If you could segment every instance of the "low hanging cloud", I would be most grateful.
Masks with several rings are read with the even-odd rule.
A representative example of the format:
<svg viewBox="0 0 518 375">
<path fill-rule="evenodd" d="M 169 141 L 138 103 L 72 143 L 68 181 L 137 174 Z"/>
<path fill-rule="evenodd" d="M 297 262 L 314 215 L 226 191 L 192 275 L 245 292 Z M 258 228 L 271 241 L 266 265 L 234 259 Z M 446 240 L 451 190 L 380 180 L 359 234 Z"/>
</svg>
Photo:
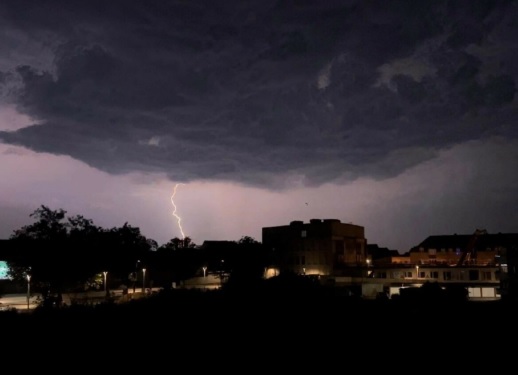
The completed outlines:
<svg viewBox="0 0 518 375">
<path fill-rule="evenodd" d="M 0 63 L 0 84 L 1 100 L 35 123 L 0 128 L 0 141 L 38 151 L 70 156 L 111 174 L 142 172 L 164 173 L 175 181 L 220 180 L 276 189 L 296 181 L 308 186 L 367 177 L 377 179 L 389 178 L 434 157 L 442 150 L 473 140 L 483 140 L 495 136 L 516 138 L 518 111 L 516 99 L 518 31 L 513 20 L 517 3 L 500 1 L 488 3 L 460 2 L 445 6 L 437 2 L 388 2 L 381 4 L 359 1 L 331 1 L 320 4 L 277 1 L 227 2 L 216 4 L 204 1 L 170 2 L 111 1 L 97 8 L 88 2 L 18 2 L 10 0 L 0 3 L 3 45 Z"/>
</svg>

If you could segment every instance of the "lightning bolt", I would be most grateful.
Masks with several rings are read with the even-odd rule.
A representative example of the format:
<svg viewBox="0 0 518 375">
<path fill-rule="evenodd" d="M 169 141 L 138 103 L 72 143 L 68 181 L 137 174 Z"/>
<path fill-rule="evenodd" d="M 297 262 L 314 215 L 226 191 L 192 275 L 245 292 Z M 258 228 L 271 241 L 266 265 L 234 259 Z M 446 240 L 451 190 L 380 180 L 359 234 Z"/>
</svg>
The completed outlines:
<svg viewBox="0 0 518 375">
<path fill-rule="evenodd" d="M 185 239 L 185 235 L 182 228 L 181 223 L 181 217 L 176 213 L 177 209 L 176 205 L 174 202 L 174 198 L 176 194 L 176 191 L 179 185 L 185 185 L 183 184 L 177 183 L 174 188 L 174 189 L 173 193 L 171 197 L 171 202 L 174 208 L 173 215 L 177 220 L 178 226 L 182 235 L 182 239 Z"/>
</svg>

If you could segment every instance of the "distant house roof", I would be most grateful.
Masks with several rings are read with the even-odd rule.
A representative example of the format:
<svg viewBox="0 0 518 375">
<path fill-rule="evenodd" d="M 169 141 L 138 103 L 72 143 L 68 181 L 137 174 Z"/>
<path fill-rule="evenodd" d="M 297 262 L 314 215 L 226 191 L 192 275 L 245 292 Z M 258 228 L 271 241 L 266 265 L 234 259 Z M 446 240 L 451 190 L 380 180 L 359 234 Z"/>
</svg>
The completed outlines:
<svg viewBox="0 0 518 375">
<path fill-rule="evenodd" d="M 386 258 L 387 257 L 401 256 L 401 254 L 396 250 L 389 249 L 386 247 L 380 247 L 376 244 L 368 244 L 366 247 L 368 254 L 374 259 Z"/>
<path fill-rule="evenodd" d="M 428 237 L 418 245 L 411 249 L 412 252 L 419 251 L 419 248 L 430 249 L 445 249 L 449 248 L 458 249 L 465 249 L 472 238 L 474 234 L 466 235 L 460 235 L 454 234 L 452 235 L 434 235 Z M 496 234 L 481 234 L 479 235 L 475 244 L 475 248 L 479 249 L 499 247 L 503 247 L 507 248 L 518 245 L 518 234 L 514 233 L 500 233 Z"/>
</svg>

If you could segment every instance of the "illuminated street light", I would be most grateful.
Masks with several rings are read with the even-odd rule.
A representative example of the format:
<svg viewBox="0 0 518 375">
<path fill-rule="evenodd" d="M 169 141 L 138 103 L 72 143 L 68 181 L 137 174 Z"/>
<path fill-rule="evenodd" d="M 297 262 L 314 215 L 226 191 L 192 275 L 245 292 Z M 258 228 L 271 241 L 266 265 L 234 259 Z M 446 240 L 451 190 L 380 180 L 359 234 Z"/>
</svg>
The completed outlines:
<svg viewBox="0 0 518 375">
<path fill-rule="evenodd" d="M 416 265 L 416 278 L 419 278 L 419 265 Z"/>
<path fill-rule="evenodd" d="M 145 293 L 145 277 L 146 269 L 144 268 L 142 269 L 143 275 L 143 279 L 142 292 Z"/>
<path fill-rule="evenodd" d="M 103 271 L 104 279 L 104 290 L 106 296 L 107 293 L 107 273 L 108 273 L 107 271 Z"/>
<path fill-rule="evenodd" d="M 30 285 L 31 275 L 27 274 L 26 276 L 27 280 L 27 309 L 30 309 Z"/>
</svg>

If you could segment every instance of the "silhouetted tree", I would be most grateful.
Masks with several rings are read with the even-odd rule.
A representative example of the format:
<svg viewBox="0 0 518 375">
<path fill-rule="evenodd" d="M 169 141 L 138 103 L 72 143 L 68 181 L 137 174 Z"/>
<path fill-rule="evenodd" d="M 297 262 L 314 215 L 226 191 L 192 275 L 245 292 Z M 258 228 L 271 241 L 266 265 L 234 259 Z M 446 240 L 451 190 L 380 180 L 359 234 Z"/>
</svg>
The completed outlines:
<svg viewBox="0 0 518 375">
<path fill-rule="evenodd" d="M 153 244 L 152 242 L 142 235 L 139 228 L 132 226 L 126 222 L 122 227 L 116 227 L 104 232 L 102 243 L 102 258 L 106 269 L 115 277 L 124 281 L 128 281 L 130 273 L 137 272 L 137 277 L 141 268 L 146 268 Z M 138 270 L 134 267 L 139 262 Z"/>
<path fill-rule="evenodd" d="M 168 243 L 164 244 L 158 248 L 158 251 L 174 251 L 185 248 L 195 248 L 196 244 L 194 243 L 190 237 L 186 236 L 183 240 L 177 237 L 175 237 L 167 242 Z"/>
<path fill-rule="evenodd" d="M 465 286 L 459 285 L 450 285 L 443 287 L 437 282 L 426 281 L 421 287 L 401 288 L 400 291 L 400 300 L 407 302 L 417 302 L 423 304 L 431 304 L 436 305 L 442 303 L 462 302 L 468 300 L 468 292 Z"/>
<path fill-rule="evenodd" d="M 257 288 L 261 283 L 264 278 L 265 269 L 267 266 L 268 257 L 265 249 L 260 242 L 249 236 L 243 236 L 237 242 L 237 246 L 233 249 L 229 260 L 231 265 L 229 272 L 228 280 L 225 286 L 226 288 L 241 289 L 246 289 Z"/>
<path fill-rule="evenodd" d="M 64 289 L 70 290 L 82 288 L 103 271 L 108 271 L 111 277 L 128 280 L 128 274 L 134 270 L 135 261 L 140 260 L 143 267 L 145 265 L 152 249 L 156 247 L 156 241 L 148 239 L 140 233 L 140 229 L 126 223 L 121 227 L 108 230 L 95 226 L 91 220 L 79 215 L 71 217 L 65 220 L 66 211 L 62 209 L 52 210 L 43 205 L 30 215 L 38 221 L 14 232 L 10 239 L 15 242 L 17 251 L 15 256 L 9 262 L 11 277 L 24 283 L 28 274 L 31 274 L 31 283 L 34 287 L 34 291 L 38 291 L 45 295 L 54 293 L 61 294 Z"/>
<path fill-rule="evenodd" d="M 256 245 L 261 243 L 253 238 L 254 237 L 248 236 L 243 236 L 238 240 L 238 244 L 241 245 Z"/>
<path fill-rule="evenodd" d="M 29 215 L 37 220 L 34 224 L 24 226 L 20 229 L 14 231 L 10 238 L 13 239 L 26 239 L 49 240 L 55 241 L 66 238 L 67 232 L 67 228 L 64 222 L 66 212 L 62 209 L 57 210 L 53 210 L 42 204 L 39 208 Z"/>
<path fill-rule="evenodd" d="M 187 236 L 183 239 L 176 237 L 159 247 L 150 259 L 157 277 L 163 285 L 169 286 L 174 282 L 178 282 L 195 276 L 202 264 L 201 252 L 193 241 Z"/>
<path fill-rule="evenodd" d="M 159 247 L 157 241 L 156 241 L 152 239 L 147 239 L 147 241 L 149 248 L 150 251 L 157 251 Z"/>
<path fill-rule="evenodd" d="M 453 285 L 446 285 L 444 289 L 445 296 L 446 300 L 447 300 L 451 302 L 465 302 L 469 300 L 469 294 L 468 290 L 465 286 L 456 284 L 451 284 Z"/>
<path fill-rule="evenodd" d="M 43 205 L 29 215 L 37 220 L 34 224 L 24 226 L 20 229 L 15 231 L 10 239 L 16 242 L 18 255 L 9 262 L 9 276 L 15 280 L 25 282 L 27 275 L 30 274 L 32 283 L 36 288 L 46 286 L 50 284 L 57 286 L 62 283 L 63 277 L 63 270 L 61 264 L 61 260 L 59 256 L 62 252 L 67 235 L 67 228 L 64 221 L 66 211 L 60 209 L 54 211 Z"/>
</svg>

